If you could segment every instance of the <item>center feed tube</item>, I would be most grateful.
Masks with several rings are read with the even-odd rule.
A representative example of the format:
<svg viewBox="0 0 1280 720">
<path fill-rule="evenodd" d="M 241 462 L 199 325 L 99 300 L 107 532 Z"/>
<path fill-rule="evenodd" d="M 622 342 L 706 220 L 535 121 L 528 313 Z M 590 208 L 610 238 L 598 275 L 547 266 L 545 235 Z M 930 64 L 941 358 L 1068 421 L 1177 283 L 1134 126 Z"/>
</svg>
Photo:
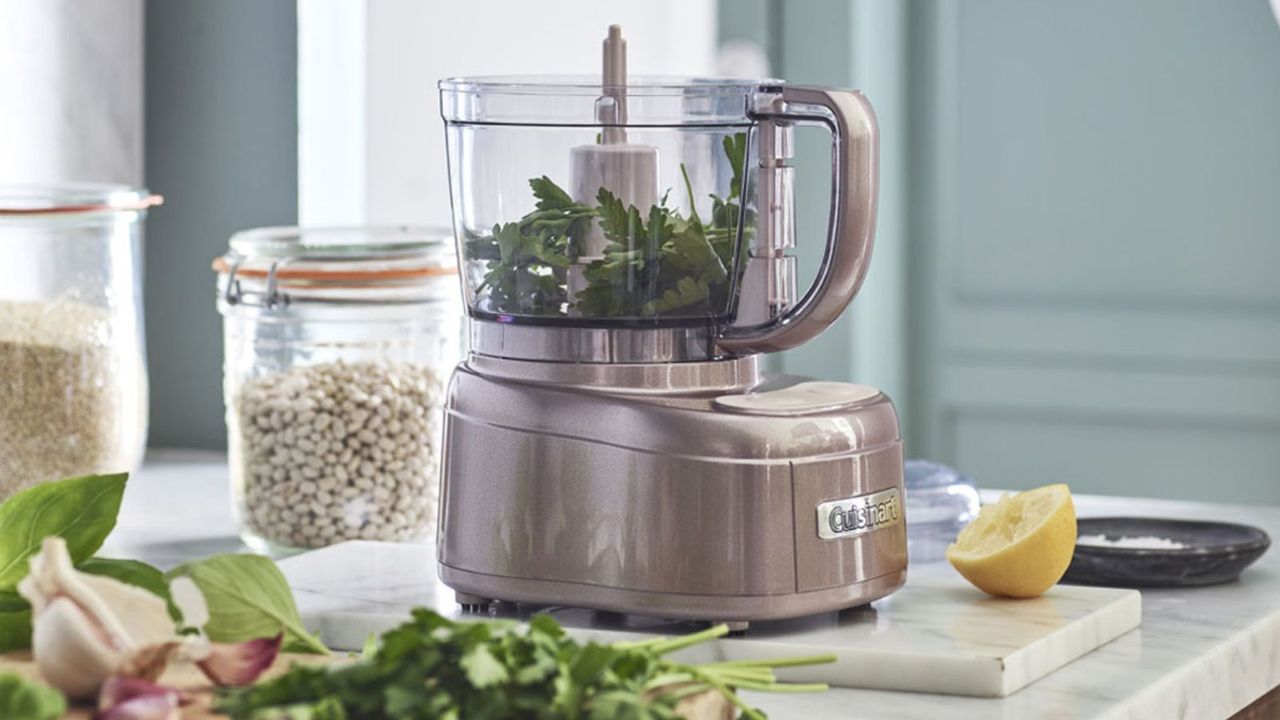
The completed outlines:
<svg viewBox="0 0 1280 720">
<path fill-rule="evenodd" d="M 745 327 L 722 326 L 715 341 L 716 351 L 732 356 L 785 350 L 799 346 L 821 333 L 838 318 L 859 289 L 866 275 L 873 244 L 878 193 L 878 128 L 874 112 L 864 96 L 857 91 L 783 85 L 777 91 L 781 96 L 783 111 L 750 112 L 752 119 L 788 123 L 822 124 L 832 133 L 832 191 L 826 248 L 816 278 L 799 302 L 771 322 L 762 325 Z M 787 109 L 799 106 L 824 108 L 829 113 L 807 112 Z"/>
</svg>

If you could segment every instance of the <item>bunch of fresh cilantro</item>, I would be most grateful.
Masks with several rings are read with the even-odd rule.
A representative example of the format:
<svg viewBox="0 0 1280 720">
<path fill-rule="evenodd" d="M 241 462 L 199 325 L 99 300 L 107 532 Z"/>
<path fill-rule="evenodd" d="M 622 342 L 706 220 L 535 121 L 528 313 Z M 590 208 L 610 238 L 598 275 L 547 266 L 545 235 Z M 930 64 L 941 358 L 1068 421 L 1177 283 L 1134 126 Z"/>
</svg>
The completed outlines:
<svg viewBox="0 0 1280 720">
<path fill-rule="evenodd" d="M 706 222 L 699 216 L 688 175 L 684 173 L 690 211 L 688 218 L 667 205 L 667 196 L 646 212 L 623 203 L 606 188 L 599 189 L 594 207 L 577 202 L 545 175 L 530 181 L 537 208 L 517 222 L 496 225 L 491 236 L 470 237 L 463 246 L 466 261 L 484 261 L 486 272 L 476 289 L 483 311 L 521 315 L 564 315 L 572 307 L 579 316 L 627 318 L 720 315 L 729 309 L 735 267 L 740 272 L 745 263 L 735 261 L 735 246 L 741 260 L 748 248 L 755 215 L 741 203 L 746 149 L 745 133 L 724 137 L 723 148 L 733 172 L 728 199 L 712 195 L 712 212 Z M 567 280 L 569 269 L 580 258 L 582 239 L 596 220 L 608 242 L 603 257 L 590 262 L 582 272 L 587 286 L 570 298 Z M 743 237 L 738 243 L 739 226 Z"/>
<path fill-rule="evenodd" d="M 671 661 L 666 654 L 724 634 L 724 625 L 688 636 L 609 645 L 574 642 L 551 616 L 535 615 L 524 630 L 508 622 L 454 622 L 426 609 L 415 610 L 411 621 L 382 635 L 381 645 L 362 660 L 339 667 L 295 666 L 284 675 L 252 687 L 226 692 L 217 708 L 237 720 L 411 720 L 415 719 L 474 720 L 602 720 L 606 719 L 665 720 L 678 717 L 676 707 L 685 698 L 708 691 L 723 693 L 747 718 L 762 718 L 763 714 L 742 704 L 732 688 L 790 691 L 825 690 L 825 685 L 777 684 L 772 668 L 833 661 L 833 655 L 772 661 L 719 662 L 694 666 Z"/>
</svg>

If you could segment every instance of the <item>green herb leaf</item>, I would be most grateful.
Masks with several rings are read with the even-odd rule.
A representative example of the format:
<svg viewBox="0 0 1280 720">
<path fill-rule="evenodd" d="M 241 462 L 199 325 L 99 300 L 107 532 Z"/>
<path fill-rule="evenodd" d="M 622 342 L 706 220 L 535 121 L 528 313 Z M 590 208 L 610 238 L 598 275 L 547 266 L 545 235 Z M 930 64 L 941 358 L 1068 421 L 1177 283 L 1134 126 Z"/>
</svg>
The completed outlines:
<svg viewBox="0 0 1280 720">
<path fill-rule="evenodd" d="M 594 643 L 590 643 L 582 648 L 568 668 L 570 678 L 575 684 L 586 685 L 595 682 L 608 665 L 616 659 L 617 651 L 610 647 Z"/>
<path fill-rule="evenodd" d="M 16 494 L 0 505 L 0 590 L 14 589 L 28 571 L 27 559 L 38 552 L 44 537 L 56 535 L 64 538 L 73 562 L 78 564 L 93 555 L 100 547 L 115 525 L 127 477 L 124 473 L 111 475 L 93 475 L 43 483 Z"/>
<path fill-rule="evenodd" d="M 370 633 L 366 638 L 363 644 L 360 657 L 367 660 L 374 657 L 379 647 L 379 643 L 378 636 L 374 633 Z"/>
<path fill-rule="evenodd" d="M 745 168 L 746 146 L 746 133 L 737 133 L 730 136 L 726 136 L 723 141 L 723 148 L 733 173 L 730 185 L 730 199 L 742 196 L 742 179 Z"/>
<path fill-rule="evenodd" d="M 237 642 L 285 633 L 284 651 L 328 654 L 329 650 L 314 636 L 308 633 L 302 623 L 290 589 L 283 575 L 271 560 L 262 556 L 246 554 L 223 554 L 181 565 L 169 572 L 166 577 L 189 576 L 204 594 L 211 618 L 204 629 L 210 639 L 221 642 Z"/>
<path fill-rule="evenodd" d="M 5 652 L 30 648 L 32 636 L 32 613 L 29 603 L 13 590 L 0 591 L 0 652 Z"/>
<path fill-rule="evenodd" d="M 602 231 L 609 240 L 624 246 L 629 243 L 630 215 L 625 204 L 607 189 L 602 187 L 597 193 L 598 213 Z"/>
<path fill-rule="evenodd" d="M 509 677 L 506 667 L 495 658 L 493 654 L 486 645 L 476 645 L 462 656 L 460 663 L 472 685 L 478 688 L 490 687 L 507 681 Z"/>
<path fill-rule="evenodd" d="M 540 210 L 572 208 L 576 204 L 572 199 L 569 194 L 545 176 L 529 180 L 534 195 L 538 200 L 535 206 Z"/>
<path fill-rule="evenodd" d="M 696 280 L 687 276 L 679 279 L 675 287 L 667 290 L 660 297 L 644 305 L 644 311 L 649 314 L 659 314 L 692 306 L 704 302 L 710 295 L 710 286 L 704 280 Z"/>
<path fill-rule="evenodd" d="M 56 720 L 66 713 L 66 701 L 63 695 L 53 688 L 30 681 L 14 673 L 0 673 L 0 718 L 7 720 Z"/>
<path fill-rule="evenodd" d="M 690 223 L 683 231 L 672 236 L 669 248 L 670 261 L 673 266 L 686 271 L 691 275 L 709 283 L 717 283 L 725 281 L 728 277 L 728 273 L 718 254 L 705 237 L 701 225 Z"/>
<path fill-rule="evenodd" d="M 181 619 L 181 613 L 171 600 L 167 579 L 161 571 L 150 565 L 137 560 L 92 557 L 79 564 L 76 569 L 91 574 L 110 577 L 120 581 L 149 591 L 165 600 L 171 617 L 176 621 Z"/>
<path fill-rule="evenodd" d="M 329 697 L 314 703 L 305 703 L 264 709 L 253 714 L 251 720 L 350 720 L 342 704 L 337 698 Z"/>
</svg>

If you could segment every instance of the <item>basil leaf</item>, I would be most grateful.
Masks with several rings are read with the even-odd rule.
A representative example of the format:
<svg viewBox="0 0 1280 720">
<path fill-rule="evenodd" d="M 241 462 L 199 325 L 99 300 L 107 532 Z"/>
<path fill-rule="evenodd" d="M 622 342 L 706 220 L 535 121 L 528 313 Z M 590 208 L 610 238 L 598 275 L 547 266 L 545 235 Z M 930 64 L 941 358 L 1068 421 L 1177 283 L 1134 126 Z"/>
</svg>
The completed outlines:
<svg viewBox="0 0 1280 720">
<path fill-rule="evenodd" d="M 180 565 L 166 574 L 169 579 L 179 576 L 189 576 L 204 594 L 211 617 L 203 630 L 211 640 L 222 642 L 237 642 L 285 633 L 284 651 L 328 654 L 329 650 L 302 625 L 292 594 L 283 575 L 272 561 L 265 557 L 247 554 L 223 554 Z"/>
<path fill-rule="evenodd" d="M 9 651 L 26 649 L 31 646 L 32 630 L 32 613 L 29 603 L 15 592 L 16 591 L 0 591 L 0 653 Z"/>
<path fill-rule="evenodd" d="M 181 613 L 171 600 L 168 584 L 162 572 L 151 565 L 136 560 L 92 557 L 77 566 L 78 570 L 91 574 L 109 577 L 146 590 L 165 600 L 171 617 L 176 621 L 181 619 Z"/>
<path fill-rule="evenodd" d="M 50 687 L 29 681 L 15 673 L 2 673 L 0 677 L 0 716 L 6 720 L 56 720 L 66 713 L 66 700 L 62 694 Z"/>
<path fill-rule="evenodd" d="M 73 562 L 78 564 L 91 556 L 102 544 L 115 525 L 127 477 L 126 473 L 111 475 L 93 475 L 43 483 L 16 494 L 0 505 L 0 590 L 13 589 L 28 572 L 28 558 L 38 552 L 44 537 L 58 535 L 65 539 Z"/>
</svg>

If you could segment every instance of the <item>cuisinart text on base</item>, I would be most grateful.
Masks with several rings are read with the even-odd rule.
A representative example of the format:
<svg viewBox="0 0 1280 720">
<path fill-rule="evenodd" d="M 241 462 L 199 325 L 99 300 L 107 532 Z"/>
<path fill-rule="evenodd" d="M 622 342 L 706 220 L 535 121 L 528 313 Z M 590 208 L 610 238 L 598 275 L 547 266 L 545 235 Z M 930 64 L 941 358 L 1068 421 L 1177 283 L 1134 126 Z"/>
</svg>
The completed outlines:
<svg viewBox="0 0 1280 720">
<path fill-rule="evenodd" d="M 897 524 L 902 520 L 901 498 L 897 489 L 893 488 L 879 492 L 824 502 L 817 506 L 817 523 L 818 535 L 824 539 L 836 539 L 857 535 Z"/>
</svg>

